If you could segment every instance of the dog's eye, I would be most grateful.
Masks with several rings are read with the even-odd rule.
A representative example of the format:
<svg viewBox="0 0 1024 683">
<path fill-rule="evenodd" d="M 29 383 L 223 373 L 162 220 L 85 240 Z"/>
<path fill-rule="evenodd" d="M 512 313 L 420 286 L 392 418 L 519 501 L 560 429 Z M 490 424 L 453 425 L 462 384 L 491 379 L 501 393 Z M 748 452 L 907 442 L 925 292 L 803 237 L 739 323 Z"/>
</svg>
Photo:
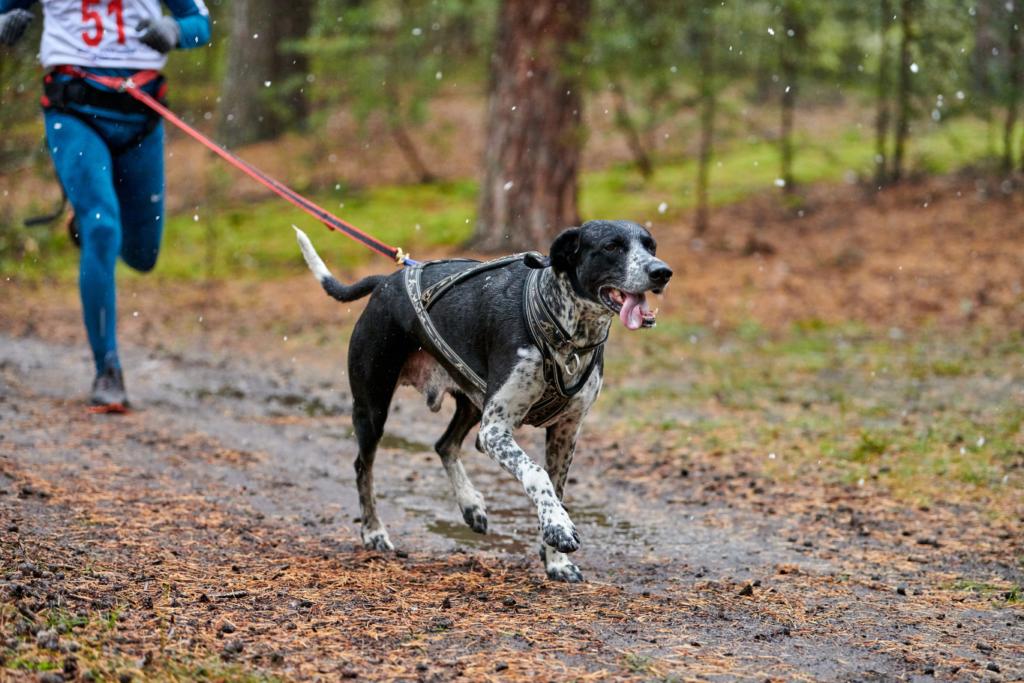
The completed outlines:
<svg viewBox="0 0 1024 683">
<path fill-rule="evenodd" d="M 617 245 L 613 244 L 609 244 L 604 247 L 605 252 L 613 252 L 617 250 Z"/>
</svg>

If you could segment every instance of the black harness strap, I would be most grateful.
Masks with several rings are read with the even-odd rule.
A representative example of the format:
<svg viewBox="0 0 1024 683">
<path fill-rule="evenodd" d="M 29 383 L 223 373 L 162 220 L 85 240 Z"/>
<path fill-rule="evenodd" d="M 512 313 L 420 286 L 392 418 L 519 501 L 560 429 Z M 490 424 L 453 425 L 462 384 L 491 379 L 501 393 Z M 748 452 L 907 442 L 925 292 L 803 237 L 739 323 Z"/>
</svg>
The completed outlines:
<svg viewBox="0 0 1024 683">
<path fill-rule="evenodd" d="M 443 278 L 423 292 L 422 297 L 423 305 L 428 312 L 437 300 L 452 287 L 461 282 L 480 273 L 496 268 L 502 267 L 523 258 L 524 254 L 515 254 L 491 261 L 482 263 L 470 269 L 453 274 Z M 445 263 L 456 262 L 475 262 L 471 259 L 451 259 L 444 261 Z"/>
<path fill-rule="evenodd" d="M 487 383 L 472 370 L 445 341 L 441 336 L 434 325 L 422 301 L 423 297 L 421 277 L 424 267 L 440 261 L 433 261 L 407 266 L 403 272 L 405 288 L 418 318 L 427 336 L 437 349 L 452 365 L 461 376 L 483 394 L 487 392 Z"/>
<path fill-rule="evenodd" d="M 544 394 L 532 405 L 523 422 L 538 427 L 545 426 L 556 418 L 567 406 L 571 398 L 582 390 L 603 356 L 603 346 L 608 336 L 598 344 L 584 347 L 577 347 L 544 301 L 539 289 L 540 270 L 531 270 L 524 283 L 523 313 L 530 337 L 542 354 L 546 385 Z M 516 254 L 480 264 L 467 258 L 428 262 L 407 267 L 403 274 L 407 294 L 425 333 L 437 350 L 467 382 L 483 394 L 487 393 L 487 384 L 443 339 L 430 318 L 429 311 L 433 304 L 454 286 L 479 274 L 522 260 L 525 254 Z M 477 263 L 474 267 L 446 276 L 425 290 L 422 287 L 422 272 L 424 267 L 434 264 L 453 262 Z M 574 385 L 567 388 L 566 376 L 576 376 L 582 365 L 581 354 L 590 356 L 585 368 Z"/>
<path fill-rule="evenodd" d="M 559 396 L 569 398 L 575 396 L 586 384 L 591 374 L 602 356 L 602 348 L 608 338 L 608 334 L 598 343 L 590 346 L 580 347 L 571 341 L 571 336 L 562 326 L 540 294 L 540 270 L 531 270 L 524 285 L 524 315 L 531 338 L 541 351 L 544 358 L 545 376 L 549 383 L 554 385 Z M 585 370 L 572 387 L 566 386 L 566 375 L 572 377 L 578 374 L 582 364 L 580 354 L 591 356 Z M 559 362 L 559 358 L 565 358 L 565 362 Z"/>
</svg>

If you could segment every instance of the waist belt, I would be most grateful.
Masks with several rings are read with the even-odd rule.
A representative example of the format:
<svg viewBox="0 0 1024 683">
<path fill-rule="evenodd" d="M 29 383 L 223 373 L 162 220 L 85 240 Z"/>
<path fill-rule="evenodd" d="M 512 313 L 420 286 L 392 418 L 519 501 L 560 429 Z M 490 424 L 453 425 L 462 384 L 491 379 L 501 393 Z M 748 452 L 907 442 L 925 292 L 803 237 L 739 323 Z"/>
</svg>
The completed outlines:
<svg viewBox="0 0 1024 683">
<path fill-rule="evenodd" d="M 59 68 L 53 73 L 44 76 L 44 94 L 42 101 L 44 108 L 53 108 L 63 112 L 70 104 L 131 114 L 137 114 L 159 118 L 153 110 L 126 92 L 102 90 L 92 86 L 82 78 L 74 77 L 63 79 L 54 78 L 54 74 L 62 74 L 63 70 Z M 166 81 L 161 74 L 149 80 L 158 83 L 157 100 L 165 105 Z"/>
<path fill-rule="evenodd" d="M 89 115 L 75 109 L 71 105 L 145 116 L 146 122 L 136 135 L 123 144 L 110 148 L 111 155 L 116 157 L 139 144 L 157 128 L 161 120 L 160 116 L 147 106 L 126 92 L 101 90 L 90 85 L 83 78 L 76 76 L 73 68 L 59 67 L 44 77 L 44 94 L 42 98 L 42 104 L 44 108 L 75 116 L 89 125 Z M 165 78 L 155 72 L 139 72 L 145 75 L 139 80 L 146 83 L 155 81 L 158 85 L 156 100 L 166 105 L 165 97 L 167 88 Z M 71 75 L 68 79 L 55 78 L 55 74 Z"/>
<path fill-rule="evenodd" d="M 540 270 L 531 270 L 524 283 L 524 317 L 531 340 L 537 345 L 542 355 L 546 385 L 544 393 L 531 407 L 523 422 L 538 427 L 547 425 L 563 412 L 569 402 L 586 384 L 591 374 L 603 355 L 603 345 L 607 338 L 598 344 L 586 347 L 576 346 L 544 302 L 539 290 Z M 524 254 L 516 254 L 480 264 L 467 258 L 428 262 L 407 267 L 403 274 L 407 295 L 426 334 L 437 350 L 464 380 L 483 394 L 487 393 L 487 383 L 443 339 L 430 318 L 429 310 L 438 299 L 455 285 L 483 272 L 508 265 L 523 259 Z M 422 270 L 429 265 L 461 261 L 478 264 L 466 270 L 447 276 L 425 290 L 422 287 Z M 573 386 L 567 387 L 566 376 L 577 376 L 583 364 L 579 354 L 589 355 L 585 369 Z"/>
</svg>

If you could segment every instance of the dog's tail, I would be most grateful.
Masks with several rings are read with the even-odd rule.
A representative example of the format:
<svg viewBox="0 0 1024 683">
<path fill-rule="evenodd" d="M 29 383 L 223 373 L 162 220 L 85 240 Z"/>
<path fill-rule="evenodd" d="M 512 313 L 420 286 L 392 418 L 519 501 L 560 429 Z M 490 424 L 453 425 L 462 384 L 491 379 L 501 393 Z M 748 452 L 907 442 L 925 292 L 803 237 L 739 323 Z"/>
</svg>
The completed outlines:
<svg viewBox="0 0 1024 683">
<path fill-rule="evenodd" d="M 298 241 L 304 257 L 308 265 L 328 295 L 342 302 L 350 302 L 369 295 L 380 282 L 388 276 L 382 275 L 374 275 L 363 279 L 351 286 L 347 286 L 340 282 L 329 272 L 308 238 L 301 230 L 293 226 L 297 234 Z"/>
</svg>

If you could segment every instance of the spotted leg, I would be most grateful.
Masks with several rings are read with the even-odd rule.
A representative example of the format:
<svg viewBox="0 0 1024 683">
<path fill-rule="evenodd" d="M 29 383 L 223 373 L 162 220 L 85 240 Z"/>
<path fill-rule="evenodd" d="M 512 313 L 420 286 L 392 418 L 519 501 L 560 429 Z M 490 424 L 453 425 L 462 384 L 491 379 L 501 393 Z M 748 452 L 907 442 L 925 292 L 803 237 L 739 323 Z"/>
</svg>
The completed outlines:
<svg viewBox="0 0 1024 683">
<path fill-rule="evenodd" d="M 581 423 L 577 416 L 559 422 L 547 428 L 545 468 L 552 481 L 557 499 L 562 501 L 568 470 L 572 460 Z M 540 555 L 549 579 L 571 583 L 584 582 L 582 574 L 576 565 L 572 563 L 566 554 L 545 542 L 541 544 Z"/>
<path fill-rule="evenodd" d="M 563 553 L 573 552 L 580 547 L 580 539 L 571 520 L 556 496 L 553 484 L 547 472 L 533 461 L 513 439 L 514 429 L 519 426 L 533 404 L 542 394 L 545 386 L 540 353 L 535 347 L 520 350 L 520 359 L 505 382 L 496 390 L 491 392 L 485 400 L 480 431 L 480 441 L 485 453 L 521 482 L 537 510 L 541 529 L 545 543 Z"/>
<path fill-rule="evenodd" d="M 546 459 L 545 468 L 551 479 L 559 502 L 563 499 L 565 485 L 569 468 L 572 461 L 583 419 L 600 390 L 602 378 L 596 372 L 590 379 L 587 386 L 582 390 L 557 423 L 548 427 L 546 433 Z M 572 583 L 583 582 L 583 576 L 577 566 L 570 561 L 567 555 L 546 543 L 542 543 L 540 550 L 541 559 L 544 563 L 547 575 L 550 579 Z"/>
<path fill-rule="evenodd" d="M 466 522 L 475 532 L 483 534 L 487 533 L 488 523 L 484 498 L 474 487 L 467 476 L 460 457 L 462 443 L 470 429 L 480 421 L 481 415 L 480 411 L 463 393 L 455 394 L 456 412 L 445 433 L 437 443 L 435 449 L 439 456 L 452 485 L 461 511 Z"/>
</svg>

